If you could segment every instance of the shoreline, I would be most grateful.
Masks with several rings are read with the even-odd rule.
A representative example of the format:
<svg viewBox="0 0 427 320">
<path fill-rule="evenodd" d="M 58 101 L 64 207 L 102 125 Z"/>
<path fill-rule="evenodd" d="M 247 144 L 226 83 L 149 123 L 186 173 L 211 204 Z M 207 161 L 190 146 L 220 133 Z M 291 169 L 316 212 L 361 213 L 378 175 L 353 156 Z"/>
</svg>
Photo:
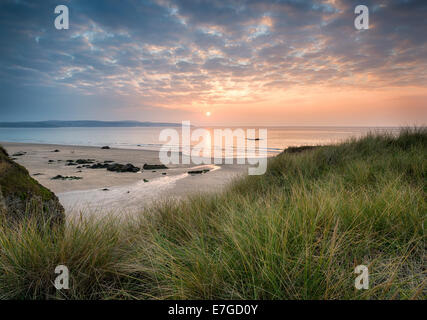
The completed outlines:
<svg viewBox="0 0 427 320">
<path fill-rule="evenodd" d="M 149 205 L 153 202 L 179 198 L 194 194 L 201 194 L 219 191 L 235 177 L 247 174 L 248 164 L 238 165 L 234 159 L 234 164 L 208 165 L 168 165 L 168 169 L 150 169 L 137 172 L 112 172 L 105 169 L 94 169 L 80 165 L 68 165 L 70 161 L 76 161 L 80 159 L 89 159 L 96 163 L 110 162 L 124 164 L 130 163 L 138 168 L 142 168 L 144 164 L 161 164 L 158 158 L 159 151 L 115 148 L 104 149 L 100 147 L 50 144 L 0 142 L 14 160 L 25 167 L 33 178 L 56 194 L 63 205 L 68 216 L 90 212 L 103 212 L 116 213 L 124 211 L 134 213 Z M 209 169 L 207 173 L 191 175 L 187 172 L 196 169 Z M 58 175 L 65 177 L 75 177 L 71 180 L 52 180 Z"/>
</svg>

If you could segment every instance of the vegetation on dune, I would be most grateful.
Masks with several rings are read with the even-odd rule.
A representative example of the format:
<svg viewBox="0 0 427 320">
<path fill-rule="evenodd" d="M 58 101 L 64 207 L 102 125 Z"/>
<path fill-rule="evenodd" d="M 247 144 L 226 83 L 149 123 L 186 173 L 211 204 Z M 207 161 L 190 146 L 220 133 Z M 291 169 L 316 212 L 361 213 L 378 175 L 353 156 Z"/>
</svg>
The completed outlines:
<svg viewBox="0 0 427 320">
<path fill-rule="evenodd" d="M 62 223 L 65 217 L 64 210 L 60 204 L 55 194 L 48 189 L 41 185 L 29 175 L 28 171 L 22 166 L 11 160 L 5 150 L 0 145 L 0 216 L 3 215 L 10 221 L 16 221 L 33 216 L 39 220 L 53 222 L 58 224 Z"/>
<path fill-rule="evenodd" d="M 359 140 L 354 139 L 335 146 L 326 146 L 283 153 L 270 161 L 266 175 L 250 176 L 237 181 L 221 194 L 196 196 L 183 201 L 164 203 L 145 211 L 135 220 L 119 221 L 115 218 L 70 221 L 62 232 L 50 230 L 39 233 L 30 219 L 13 228 L 6 226 L 0 228 L 0 298 L 36 299 L 55 298 L 108 299 L 163 299 L 167 298 L 198 299 L 426 299 L 426 252 L 427 130 L 423 128 L 402 130 L 398 136 L 371 134 Z M 57 291 L 53 286 L 55 265 L 65 264 L 71 272 L 70 290 Z M 354 286 L 354 268 L 361 264 L 368 266 L 370 274 L 370 289 L 357 291 Z"/>
<path fill-rule="evenodd" d="M 0 146 L 0 185 L 2 188 L 3 195 L 6 196 L 16 193 L 22 193 L 22 190 L 27 190 L 32 192 L 33 194 L 41 196 L 43 200 L 49 200 L 52 195 L 54 194 L 44 187 L 37 183 L 37 181 L 33 179 L 29 176 L 28 172 L 25 168 L 9 159 L 7 152 Z"/>
</svg>

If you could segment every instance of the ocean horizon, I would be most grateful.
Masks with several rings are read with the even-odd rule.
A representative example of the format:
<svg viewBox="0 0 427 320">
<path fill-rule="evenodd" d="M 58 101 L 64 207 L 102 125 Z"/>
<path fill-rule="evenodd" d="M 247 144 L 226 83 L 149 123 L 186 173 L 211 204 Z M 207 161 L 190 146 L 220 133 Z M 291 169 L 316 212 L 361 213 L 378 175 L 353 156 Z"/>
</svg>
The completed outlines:
<svg viewBox="0 0 427 320">
<path fill-rule="evenodd" d="M 164 142 L 158 140 L 161 131 L 168 128 L 173 128 L 181 134 L 181 127 L 169 127 L 70 127 L 48 128 L 0 128 L 0 142 L 28 143 L 60 145 L 90 146 L 94 147 L 109 146 L 115 148 L 159 151 Z M 357 138 L 371 132 L 397 132 L 399 127 L 328 127 L 310 126 L 292 127 L 287 126 L 259 127 L 244 126 L 238 128 L 247 129 L 255 129 L 257 133 L 259 129 L 267 129 L 267 135 L 268 139 L 267 148 L 263 149 L 257 146 L 256 151 L 265 153 L 269 156 L 276 155 L 286 148 L 295 146 L 336 144 L 352 137 Z M 212 137 L 212 149 L 221 149 L 224 153 L 228 148 L 232 148 L 234 157 L 238 158 L 244 155 L 244 150 L 240 150 L 233 146 L 225 148 L 216 144 Z M 213 133 L 213 130 L 229 128 L 233 130 L 238 127 L 210 126 L 201 126 L 193 128 L 203 128 Z M 195 146 L 199 141 L 190 141 L 190 147 Z M 187 146 L 181 140 L 179 147 Z"/>
</svg>

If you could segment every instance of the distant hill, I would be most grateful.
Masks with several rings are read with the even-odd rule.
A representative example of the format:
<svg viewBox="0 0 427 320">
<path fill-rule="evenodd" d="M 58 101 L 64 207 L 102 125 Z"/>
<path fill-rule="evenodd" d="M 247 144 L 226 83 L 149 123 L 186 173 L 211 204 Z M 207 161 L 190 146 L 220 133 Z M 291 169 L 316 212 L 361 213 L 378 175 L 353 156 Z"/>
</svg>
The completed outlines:
<svg viewBox="0 0 427 320">
<path fill-rule="evenodd" d="M 0 122 L 0 127 L 7 128 L 48 128 L 71 127 L 174 127 L 181 126 L 181 124 L 175 123 L 148 122 L 130 121 L 96 121 L 88 120 L 68 121 L 64 121 L 51 120 L 47 121 L 41 121 L 11 122 Z"/>
</svg>

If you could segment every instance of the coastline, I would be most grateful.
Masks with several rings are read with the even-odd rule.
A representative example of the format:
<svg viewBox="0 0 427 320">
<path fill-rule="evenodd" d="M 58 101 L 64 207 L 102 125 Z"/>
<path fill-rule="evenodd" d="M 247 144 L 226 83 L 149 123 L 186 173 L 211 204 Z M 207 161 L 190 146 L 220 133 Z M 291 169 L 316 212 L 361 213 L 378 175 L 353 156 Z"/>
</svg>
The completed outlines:
<svg viewBox="0 0 427 320">
<path fill-rule="evenodd" d="M 142 168 L 144 164 L 160 164 L 158 157 L 158 151 L 114 148 L 104 150 L 99 147 L 28 143 L 0 142 L 14 160 L 26 168 L 32 177 L 55 193 L 64 207 L 68 216 L 94 213 L 101 215 L 108 213 L 115 214 L 136 213 L 146 206 L 158 201 L 174 199 L 193 194 L 215 192 L 220 190 L 235 177 L 247 174 L 247 165 L 229 164 L 215 165 L 168 165 L 168 169 L 144 170 L 140 172 L 112 172 L 105 169 L 94 169 L 76 165 L 67 165 L 67 161 L 75 161 L 79 159 L 90 159 L 100 163 L 107 161 L 115 163 L 125 164 L 130 163 L 137 167 Z M 208 173 L 191 175 L 186 172 L 197 169 L 210 169 Z M 74 180 L 52 180 L 56 175 L 79 178 Z M 22 153 L 19 157 L 12 155 Z"/>
</svg>

